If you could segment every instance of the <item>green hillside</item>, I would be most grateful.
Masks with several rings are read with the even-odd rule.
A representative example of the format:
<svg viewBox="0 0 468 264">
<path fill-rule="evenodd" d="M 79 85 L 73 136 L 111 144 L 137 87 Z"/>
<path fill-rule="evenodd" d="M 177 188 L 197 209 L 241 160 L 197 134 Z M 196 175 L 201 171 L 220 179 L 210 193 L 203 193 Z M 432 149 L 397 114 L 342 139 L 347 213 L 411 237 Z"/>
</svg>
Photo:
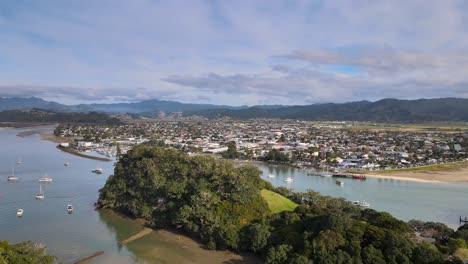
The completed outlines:
<svg viewBox="0 0 468 264">
<path fill-rule="evenodd" d="M 261 195 L 266 201 L 268 205 L 269 209 L 272 213 L 276 213 L 284 211 L 293 211 L 298 205 L 287 198 L 277 193 L 264 189 L 262 190 L 261 191 Z"/>
</svg>

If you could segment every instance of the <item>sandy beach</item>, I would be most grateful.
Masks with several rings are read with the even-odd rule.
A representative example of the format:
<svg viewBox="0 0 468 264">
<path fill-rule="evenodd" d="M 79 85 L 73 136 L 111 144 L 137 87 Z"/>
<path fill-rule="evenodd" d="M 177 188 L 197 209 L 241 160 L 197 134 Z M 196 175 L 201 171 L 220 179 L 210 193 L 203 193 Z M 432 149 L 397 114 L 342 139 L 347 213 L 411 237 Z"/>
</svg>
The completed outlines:
<svg viewBox="0 0 468 264">
<path fill-rule="evenodd" d="M 413 171 L 403 171 L 388 172 L 383 174 L 379 174 L 379 172 L 372 173 L 370 174 L 366 174 L 367 177 L 379 178 L 390 179 L 402 180 L 424 182 L 468 182 L 468 162 L 466 167 L 455 170 L 431 170 L 423 171 L 425 170 Z"/>
</svg>

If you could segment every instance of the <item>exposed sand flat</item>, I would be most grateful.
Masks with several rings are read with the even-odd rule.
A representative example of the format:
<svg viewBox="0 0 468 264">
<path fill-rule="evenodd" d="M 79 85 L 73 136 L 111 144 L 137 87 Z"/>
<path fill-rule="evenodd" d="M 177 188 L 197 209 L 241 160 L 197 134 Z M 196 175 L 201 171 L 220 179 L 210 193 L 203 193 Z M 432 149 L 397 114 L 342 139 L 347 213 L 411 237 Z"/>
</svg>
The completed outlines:
<svg viewBox="0 0 468 264">
<path fill-rule="evenodd" d="M 42 138 L 40 139 L 46 140 L 57 143 L 69 143 L 73 142 L 74 138 L 72 138 L 58 137 L 53 134 L 43 133 L 41 133 L 40 137 Z"/>
<path fill-rule="evenodd" d="M 124 240 L 120 241 L 119 240 L 119 244 L 124 245 L 128 243 L 138 239 L 149 234 L 154 231 L 152 229 L 148 228 L 145 227 L 144 229 L 139 232 L 131 236 Z"/>
<path fill-rule="evenodd" d="M 468 167 L 455 170 L 437 171 L 422 171 L 398 171 L 381 174 L 375 173 L 377 174 L 367 174 L 366 176 L 370 177 L 392 179 L 403 180 L 423 182 L 468 182 Z"/>
<path fill-rule="evenodd" d="M 87 257 L 82 259 L 75 262 L 73 263 L 76 264 L 86 264 L 93 260 L 95 258 L 105 253 L 103 252 L 105 251 L 100 251 L 96 252 L 90 256 Z"/>
</svg>

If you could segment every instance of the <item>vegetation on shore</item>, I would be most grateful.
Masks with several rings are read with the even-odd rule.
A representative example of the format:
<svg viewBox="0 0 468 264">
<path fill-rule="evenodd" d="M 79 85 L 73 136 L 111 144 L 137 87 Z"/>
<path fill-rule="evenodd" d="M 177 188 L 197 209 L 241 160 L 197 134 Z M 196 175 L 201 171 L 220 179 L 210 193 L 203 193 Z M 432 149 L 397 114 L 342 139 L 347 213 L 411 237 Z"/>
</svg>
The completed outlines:
<svg viewBox="0 0 468 264">
<path fill-rule="evenodd" d="M 455 232 L 443 224 L 414 221 L 410 224 L 394 218 L 388 213 L 368 209 L 362 210 L 344 199 L 323 196 L 316 192 L 296 193 L 283 188 L 273 189 L 271 185 L 260 178 L 260 171 L 252 166 L 235 167 L 231 162 L 204 156 L 189 156 L 177 150 L 141 145 L 136 147 L 120 158 L 116 165 L 115 174 L 110 177 L 100 192 L 98 207 L 113 209 L 132 217 L 144 218 L 155 228 L 175 227 L 197 237 L 211 249 L 229 249 L 254 252 L 262 256 L 269 263 L 461 263 L 457 257 L 447 257 L 466 247 L 468 240 L 468 224 Z M 287 210 L 277 213 L 271 213 L 262 193 L 263 189 L 273 191 L 286 197 L 299 205 L 292 211 Z M 415 230 L 428 235 L 436 240 L 435 246 L 426 242 L 418 243 L 412 238 Z"/>
<path fill-rule="evenodd" d="M 278 213 L 284 211 L 294 211 L 294 210 L 298 205 L 287 198 L 275 192 L 268 190 L 264 189 L 260 191 L 263 198 L 264 198 L 268 205 L 269 209 L 271 213 Z"/>
<path fill-rule="evenodd" d="M 5 264 L 34 264 L 38 263 L 45 264 L 50 264 L 55 263 L 56 259 L 55 256 L 47 255 L 44 247 L 31 241 L 24 242 L 16 244 L 12 244 L 7 241 L 0 241 L 0 263 Z"/>
</svg>

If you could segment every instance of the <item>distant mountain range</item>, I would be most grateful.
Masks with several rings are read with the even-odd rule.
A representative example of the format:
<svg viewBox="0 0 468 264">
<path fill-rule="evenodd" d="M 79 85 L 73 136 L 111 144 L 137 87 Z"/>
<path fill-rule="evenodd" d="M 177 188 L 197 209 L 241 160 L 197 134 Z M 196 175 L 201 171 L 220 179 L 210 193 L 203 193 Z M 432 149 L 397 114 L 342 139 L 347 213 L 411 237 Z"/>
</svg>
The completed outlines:
<svg viewBox="0 0 468 264">
<path fill-rule="evenodd" d="M 0 111 L 11 110 L 36 109 L 40 109 L 59 112 L 88 112 L 92 111 L 112 113 L 137 113 L 156 114 L 159 112 L 173 112 L 196 111 L 210 109 L 226 109 L 235 110 L 248 108 L 248 106 L 232 106 L 222 105 L 200 104 L 189 104 L 172 101 L 158 100 L 155 99 L 132 103 L 95 104 L 66 105 L 50 101 L 46 101 L 40 98 L 35 97 L 25 98 L 13 97 L 15 98 L 0 98 Z"/>
<path fill-rule="evenodd" d="M 215 118 L 228 117 L 236 119 L 268 118 L 283 119 L 318 120 L 366 121 L 387 122 L 408 122 L 451 121 L 468 121 L 468 99 L 454 98 L 440 98 L 438 99 L 400 100 L 394 99 L 385 99 L 374 102 L 364 101 L 338 104 L 332 103 L 301 106 L 286 106 L 274 109 L 268 109 L 256 107 L 252 107 L 245 109 L 235 110 L 225 109 L 207 110 L 184 113 L 187 115 L 196 115 L 211 118 Z"/>
<path fill-rule="evenodd" d="M 314 120 L 345 120 L 391 122 L 442 121 L 468 121 L 468 99 L 456 98 L 423 99 L 411 100 L 384 99 L 376 102 L 364 101 L 337 104 L 337 103 L 318 104 L 299 106 L 267 105 L 261 105 L 252 107 L 203 104 L 191 104 L 154 99 L 133 103 L 93 104 L 67 105 L 49 101 L 34 97 L 28 98 L 0 98 L 0 111 L 11 110 L 36 109 L 58 112 L 89 112 L 126 113 L 155 116 L 160 112 L 183 112 L 185 116 L 201 116 L 209 118 L 217 118 L 228 117 L 236 119 L 268 118 Z"/>
</svg>

